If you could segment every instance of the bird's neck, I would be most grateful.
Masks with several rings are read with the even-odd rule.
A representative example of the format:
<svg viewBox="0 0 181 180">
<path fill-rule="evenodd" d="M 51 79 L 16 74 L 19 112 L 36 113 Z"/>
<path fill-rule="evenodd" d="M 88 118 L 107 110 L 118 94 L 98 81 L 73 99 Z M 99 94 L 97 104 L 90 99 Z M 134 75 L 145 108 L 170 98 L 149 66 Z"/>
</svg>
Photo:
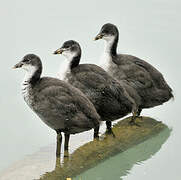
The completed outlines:
<svg viewBox="0 0 181 180">
<path fill-rule="evenodd" d="M 72 70 L 79 65 L 80 60 L 81 56 L 81 54 L 77 54 L 73 56 L 66 56 L 66 61 L 64 61 L 64 63 L 60 65 L 59 72 L 57 73 L 57 77 L 62 80 L 66 80 L 67 73 L 68 75 L 71 71 Z"/>
<path fill-rule="evenodd" d="M 105 48 L 104 52 L 112 56 L 116 56 L 117 54 L 117 50 L 118 38 L 118 34 L 117 36 L 110 38 L 112 39 L 106 40 L 105 44 Z"/>
<path fill-rule="evenodd" d="M 32 67 L 32 68 L 27 70 L 25 75 L 24 79 L 23 83 L 24 82 L 29 85 L 35 85 L 36 83 L 40 78 L 42 72 L 42 68 L 40 68 Z"/>
<path fill-rule="evenodd" d="M 71 57 L 69 66 L 70 70 L 71 70 L 79 65 L 80 60 L 81 56 L 81 53 L 77 54 L 76 55 L 76 56 Z"/>
</svg>

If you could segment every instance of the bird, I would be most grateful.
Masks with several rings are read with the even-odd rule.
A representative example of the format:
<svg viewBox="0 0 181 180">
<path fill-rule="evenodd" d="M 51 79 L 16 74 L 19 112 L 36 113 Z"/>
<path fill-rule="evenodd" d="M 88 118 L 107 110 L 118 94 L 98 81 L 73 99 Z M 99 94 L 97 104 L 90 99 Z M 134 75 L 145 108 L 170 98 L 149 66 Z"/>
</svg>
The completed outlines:
<svg viewBox="0 0 181 180">
<path fill-rule="evenodd" d="M 56 78 L 48 77 L 41 77 L 42 71 L 42 64 L 41 60 L 37 55 L 33 54 L 28 54 L 23 57 L 23 59 L 13 67 L 15 69 L 20 68 L 25 70 L 26 72 L 22 85 L 22 94 L 25 101 L 28 105 L 39 117 L 43 122 L 51 128 L 55 130 L 57 134 L 57 139 L 56 156 L 60 157 L 61 146 L 62 142 L 62 133 L 66 134 L 65 135 L 64 150 L 64 155 L 68 156 L 68 149 L 70 134 L 74 134 L 83 132 L 94 128 L 94 138 L 98 138 L 100 118 L 93 105 L 90 101 L 81 91 L 69 84 Z"/>
<path fill-rule="evenodd" d="M 119 81 L 125 80 L 128 85 L 135 89 L 139 95 L 141 99 L 140 105 L 138 108 L 137 117 L 140 116 L 142 109 L 154 107 L 162 104 L 168 101 L 172 98 L 174 98 L 172 89 L 167 83 L 162 75 L 157 69 L 147 62 L 137 57 L 131 55 L 125 54 L 117 54 L 117 48 L 119 37 L 119 33 L 118 29 L 115 25 L 110 23 L 105 23 L 102 27 L 95 39 L 96 40 L 102 39 L 105 40 L 105 47 L 103 55 L 101 61 L 106 61 L 108 65 L 104 68 L 108 73 Z"/>
<path fill-rule="evenodd" d="M 65 56 L 69 63 L 67 70 L 65 74 L 64 80 L 82 91 L 89 99 L 92 102 L 101 118 L 102 121 L 106 121 L 106 127 L 107 125 L 106 133 L 114 135 L 112 128 L 112 121 L 123 117 L 130 113 L 133 113 L 133 119 L 136 117 L 137 106 L 134 100 L 129 96 L 124 87 L 118 81 L 113 78 L 104 70 L 100 67 L 94 64 L 80 64 L 81 54 L 81 48 L 79 43 L 73 40 L 69 40 L 64 42 L 62 46 L 53 53 L 56 54 L 61 54 Z"/>
</svg>

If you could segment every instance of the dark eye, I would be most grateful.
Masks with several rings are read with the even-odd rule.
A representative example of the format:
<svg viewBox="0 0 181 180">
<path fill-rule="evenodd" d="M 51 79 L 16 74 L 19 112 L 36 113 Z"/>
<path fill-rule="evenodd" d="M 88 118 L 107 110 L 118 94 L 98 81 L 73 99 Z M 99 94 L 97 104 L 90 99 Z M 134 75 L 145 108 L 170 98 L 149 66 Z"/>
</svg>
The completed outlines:
<svg viewBox="0 0 181 180">
<path fill-rule="evenodd" d="M 23 62 L 27 62 L 26 63 L 30 61 L 29 59 L 24 59 Z"/>
<path fill-rule="evenodd" d="M 104 33 L 107 34 L 110 32 L 108 30 L 104 30 Z"/>
<path fill-rule="evenodd" d="M 70 47 L 71 46 L 67 45 L 66 44 L 65 49 L 69 49 Z"/>
</svg>

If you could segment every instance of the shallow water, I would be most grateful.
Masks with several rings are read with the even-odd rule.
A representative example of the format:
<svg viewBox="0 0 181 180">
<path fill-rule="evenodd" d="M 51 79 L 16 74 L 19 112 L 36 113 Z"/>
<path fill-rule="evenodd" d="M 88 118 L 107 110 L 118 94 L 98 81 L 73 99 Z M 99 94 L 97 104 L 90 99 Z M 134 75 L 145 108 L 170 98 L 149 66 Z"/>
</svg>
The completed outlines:
<svg viewBox="0 0 181 180">
<path fill-rule="evenodd" d="M 134 165 L 139 163 L 145 161 L 155 155 L 166 141 L 170 135 L 171 130 L 166 126 L 160 123 L 153 120 L 144 118 L 144 123 L 140 121 L 141 127 L 131 127 L 128 125 L 129 119 L 124 122 L 113 129 L 116 139 L 111 136 L 105 136 L 101 138 L 101 141 L 94 141 L 92 144 L 88 143 L 84 146 L 81 145 L 85 143 L 81 135 L 78 144 L 71 143 L 70 160 L 67 158 L 63 158 L 63 152 L 61 158 L 55 158 L 55 154 L 53 153 L 55 149 L 55 145 L 53 145 L 42 148 L 37 152 L 22 159 L 8 168 L 0 175 L 3 180 L 14 179 L 20 180 L 25 179 L 29 180 L 42 178 L 42 180 L 48 180 L 46 179 L 57 180 L 61 179 L 62 175 L 68 177 L 73 171 L 77 173 L 88 167 L 92 167 L 92 163 L 96 164 L 95 168 L 90 169 L 73 179 L 111 179 L 111 177 L 115 179 L 120 178 L 128 174 Z M 105 157 L 111 157 L 100 163 L 101 158 L 105 159 Z M 111 148 L 109 151 L 108 148 L 107 143 L 111 144 Z M 143 142 L 137 145 L 132 145 L 139 141 Z M 118 154 L 113 156 L 108 156 L 107 151 L 110 154 Z M 144 140 L 143 134 L 144 134 L 146 138 L 145 142 Z M 75 148 L 77 144 L 81 148 Z M 129 137 L 124 134 L 128 134 L 129 132 Z M 127 142 L 130 138 L 131 142 Z M 72 152 L 77 149 L 79 151 Z M 107 169 L 108 169 L 104 174 L 103 172 Z M 136 139 L 132 136 L 136 136 Z M 118 132 L 121 130 L 122 133 Z"/>
<path fill-rule="evenodd" d="M 38 116 L 34 115 L 24 102 L 20 90 L 20 85 L 25 72 L 15 71 L 10 68 L 15 64 L 27 53 L 35 53 L 41 57 L 44 65 L 44 75 L 56 76 L 59 67 L 60 61 L 64 61 L 63 57 L 51 55 L 54 50 L 61 46 L 64 40 L 71 39 L 78 40 L 82 46 L 83 52 L 83 62 L 86 62 L 99 64 L 98 56 L 99 58 L 103 49 L 103 41 L 93 42 L 92 40 L 99 30 L 102 24 L 109 22 L 117 24 L 120 30 L 120 37 L 119 48 L 120 52 L 133 54 L 148 61 L 162 72 L 174 91 L 175 96 L 175 100 L 158 107 L 143 111 L 143 114 L 163 122 L 173 129 L 170 137 L 155 155 L 142 163 L 138 165 L 134 164 L 131 170 L 122 179 L 127 180 L 132 179 L 136 180 L 145 179 L 163 179 L 168 180 L 172 179 L 176 180 L 180 180 L 180 154 L 181 148 L 180 139 L 181 135 L 180 128 L 181 124 L 180 117 L 180 93 L 181 89 L 180 80 L 181 74 L 180 70 L 181 64 L 180 59 L 181 25 L 180 21 L 181 15 L 181 2 L 177 0 L 170 1 L 166 0 L 134 1 L 130 0 L 126 1 L 112 1 L 106 2 L 102 0 L 98 1 L 93 0 L 88 2 L 83 0 L 74 2 L 67 1 L 61 2 L 57 0 L 52 2 L 48 1 L 11 1 L 8 0 L 3 2 L 0 8 L 0 14 L 3 19 L 1 23 L 1 63 L 0 80 L 1 84 L 0 103 L 1 122 L 0 141 L 0 179 L 2 179 L 9 168 L 16 172 L 22 168 L 21 163 L 28 157 L 37 152 L 41 155 L 45 151 L 39 148 L 47 147 L 53 159 L 55 151 L 54 143 L 56 134 L 39 120 Z M 70 146 L 71 152 L 80 145 L 92 139 L 91 131 L 82 134 L 71 137 Z M 34 173 L 38 176 L 40 172 L 36 170 L 35 162 L 32 160 L 32 165 L 26 167 L 30 176 Z M 41 174 L 54 167 L 54 160 L 42 170 Z M 115 158 L 115 172 L 120 169 Z M 17 169 L 14 166 L 20 163 Z M 104 131 L 104 127 L 102 127 L 102 132 Z M 23 180 L 28 178 L 22 177 Z"/>
<path fill-rule="evenodd" d="M 170 129 L 166 129 L 156 136 L 134 147 L 129 149 L 126 151 L 114 156 L 99 164 L 95 167 L 76 177 L 74 180 L 78 180 L 83 179 L 90 180 L 94 179 L 95 180 L 108 180 L 113 179 L 115 180 L 122 179 L 129 174 L 134 165 L 142 165 L 143 162 L 153 157 L 160 150 L 162 146 L 170 135 Z M 144 171 L 143 174 L 145 173 Z"/>
</svg>

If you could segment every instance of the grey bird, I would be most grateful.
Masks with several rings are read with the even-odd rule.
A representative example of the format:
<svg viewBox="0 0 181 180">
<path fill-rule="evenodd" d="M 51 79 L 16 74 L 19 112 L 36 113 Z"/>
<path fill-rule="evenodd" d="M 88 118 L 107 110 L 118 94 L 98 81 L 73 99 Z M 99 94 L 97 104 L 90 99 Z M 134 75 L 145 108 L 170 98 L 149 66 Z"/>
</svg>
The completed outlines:
<svg viewBox="0 0 181 180">
<path fill-rule="evenodd" d="M 136 116 L 137 107 L 134 100 L 128 94 L 123 86 L 118 81 L 113 78 L 105 71 L 100 67 L 96 65 L 92 64 L 79 64 L 81 57 L 81 48 L 78 42 L 70 40 L 63 43 L 62 47 L 56 50 L 53 54 L 62 54 L 66 57 L 69 62 L 69 65 L 66 73 L 65 74 L 64 80 L 68 82 L 72 85 L 81 90 L 89 99 L 94 105 L 98 113 L 101 117 L 101 121 L 106 121 L 107 129 L 106 133 L 114 135 L 111 128 L 112 124 L 111 121 L 116 120 L 123 117 L 132 112 L 133 114 L 133 120 Z"/>
<path fill-rule="evenodd" d="M 25 56 L 20 62 L 13 67 L 16 68 L 23 68 L 26 72 L 24 80 L 22 84 L 22 94 L 25 101 L 32 110 L 39 116 L 41 120 L 51 128 L 55 130 L 57 134 L 57 145 L 56 154 L 58 158 L 60 155 L 62 140 L 62 132 L 65 134 L 64 153 L 68 153 L 68 146 L 70 134 L 78 133 L 89 130 L 94 128 L 94 138 L 98 138 L 99 125 L 100 117 L 96 111 L 93 105 L 85 95 L 81 91 L 67 83 L 58 79 L 49 77 L 41 77 L 42 69 L 42 64 L 40 59 L 37 55 L 29 54 Z"/>
<path fill-rule="evenodd" d="M 95 40 L 101 39 L 105 39 L 105 47 L 103 59 L 107 61 L 108 65 L 106 71 L 115 78 L 120 81 L 124 80 L 129 85 L 137 91 L 141 98 L 141 103 L 138 109 L 137 117 L 139 116 L 143 108 L 149 108 L 160 105 L 164 103 L 173 98 L 172 90 L 169 86 L 165 80 L 163 76 L 157 69 L 147 62 L 136 57 L 131 55 L 123 54 L 117 54 L 117 48 L 119 36 L 118 28 L 112 24 L 108 23 L 103 25 L 99 33 L 95 38 Z"/>
</svg>

